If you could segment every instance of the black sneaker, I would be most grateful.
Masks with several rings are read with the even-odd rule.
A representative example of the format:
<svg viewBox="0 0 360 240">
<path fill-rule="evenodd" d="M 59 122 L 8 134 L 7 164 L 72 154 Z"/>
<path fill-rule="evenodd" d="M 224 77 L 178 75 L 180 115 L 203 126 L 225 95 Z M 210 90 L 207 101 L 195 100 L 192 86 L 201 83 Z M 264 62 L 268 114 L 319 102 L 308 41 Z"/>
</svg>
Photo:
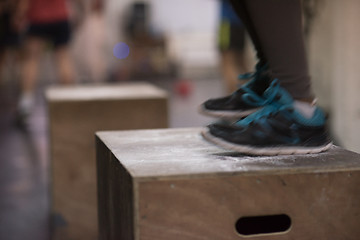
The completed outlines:
<svg viewBox="0 0 360 240">
<path fill-rule="evenodd" d="M 204 138 L 217 145 L 226 149 L 253 155 L 277 155 L 300 154 L 317 153 L 325 151 L 330 148 L 332 144 L 329 139 L 325 125 L 325 117 L 322 111 L 317 107 L 312 118 L 308 119 L 303 116 L 293 108 L 293 99 L 285 90 L 280 87 L 278 83 L 274 82 L 264 94 L 270 103 L 260 110 L 233 124 L 214 124 L 210 125 L 202 133 Z"/>
<path fill-rule="evenodd" d="M 269 86 L 270 78 L 267 73 L 267 65 L 261 66 L 257 64 L 255 73 L 251 74 L 245 74 L 240 76 L 239 78 L 243 79 L 247 78 L 251 79 L 249 82 L 243 85 L 236 91 L 232 94 L 228 96 L 214 99 L 210 99 L 201 104 L 199 108 L 199 112 L 204 115 L 214 117 L 231 119 L 236 118 L 238 119 L 247 116 L 263 107 L 265 103 L 265 100 L 262 95 L 266 88 Z"/>
</svg>

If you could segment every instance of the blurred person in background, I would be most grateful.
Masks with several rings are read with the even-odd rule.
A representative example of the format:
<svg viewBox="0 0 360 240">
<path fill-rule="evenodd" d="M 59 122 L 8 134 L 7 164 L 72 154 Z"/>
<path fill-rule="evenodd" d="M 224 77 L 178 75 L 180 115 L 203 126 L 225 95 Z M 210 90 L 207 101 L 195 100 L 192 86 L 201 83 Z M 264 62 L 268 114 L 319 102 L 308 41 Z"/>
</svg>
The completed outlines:
<svg viewBox="0 0 360 240">
<path fill-rule="evenodd" d="M 238 79 L 239 74 L 242 72 L 247 72 L 248 68 L 246 64 L 245 53 L 245 27 L 239 18 L 234 11 L 229 0 L 222 0 L 220 4 L 220 24 L 219 29 L 218 44 L 221 56 L 221 68 L 224 79 L 225 86 L 228 93 L 231 93 L 236 90 L 239 84 L 243 84 L 246 82 L 240 82 L 241 79 Z"/>
<path fill-rule="evenodd" d="M 89 0 L 84 4 L 85 8 L 83 20 L 74 37 L 72 45 L 73 54 L 78 76 L 78 80 L 81 82 L 102 82 L 106 80 L 106 72 L 108 64 L 107 49 L 107 39 L 105 35 L 107 26 L 105 24 L 104 14 L 105 0 Z"/>
<path fill-rule="evenodd" d="M 18 5 L 24 10 L 17 17 L 17 22 L 23 26 L 27 26 L 24 42 L 24 49 L 23 64 L 21 74 L 21 94 L 18 105 L 18 113 L 19 119 L 25 118 L 31 114 L 35 101 L 34 93 L 38 76 L 40 59 L 45 48 L 49 43 L 53 49 L 57 70 L 58 81 L 63 84 L 69 84 L 74 83 L 74 71 L 69 49 L 69 45 L 71 38 L 71 12 L 68 6 L 68 0 L 18 0 L 22 3 Z M 78 0 L 80 5 L 82 1 Z"/>
<path fill-rule="evenodd" d="M 121 81 L 124 80 L 146 80 L 172 77 L 176 75 L 176 67 L 174 63 L 168 56 L 167 41 L 166 35 L 161 31 L 151 22 L 152 6 L 151 2 L 143 1 L 136 1 L 129 4 L 127 13 L 122 20 L 122 31 L 125 37 L 126 42 L 128 42 L 131 49 L 131 53 L 128 57 L 126 61 L 124 61 L 117 72 L 117 79 Z"/>
</svg>

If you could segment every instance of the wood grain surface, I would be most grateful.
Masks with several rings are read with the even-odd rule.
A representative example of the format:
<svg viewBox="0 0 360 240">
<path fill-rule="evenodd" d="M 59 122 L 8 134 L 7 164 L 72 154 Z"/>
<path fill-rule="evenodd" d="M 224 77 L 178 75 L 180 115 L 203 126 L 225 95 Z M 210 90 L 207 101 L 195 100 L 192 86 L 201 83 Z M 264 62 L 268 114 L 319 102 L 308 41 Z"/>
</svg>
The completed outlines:
<svg viewBox="0 0 360 240">
<path fill-rule="evenodd" d="M 101 239 L 148 240 L 196 240 L 200 239 L 219 240 L 258 239 L 299 239 L 303 240 L 318 239 L 358 239 L 360 232 L 358 225 L 360 221 L 360 191 L 358 187 L 360 183 L 360 155 L 334 146 L 327 152 L 321 154 L 267 157 L 247 156 L 223 150 L 201 139 L 199 128 L 184 129 L 149 130 L 97 132 L 98 164 L 100 170 L 106 165 L 111 174 L 99 171 L 99 189 L 116 189 L 116 191 L 99 192 L 99 211 L 106 210 L 100 223 L 100 230 L 103 234 Z M 260 216 L 286 214 L 291 218 L 291 227 L 287 232 L 243 237 L 235 230 L 235 224 L 238 219 L 245 216 Z M 134 211 L 131 217 L 126 209 Z M 118 229 L 128 229 L 123 232 Z"/>
</svg>

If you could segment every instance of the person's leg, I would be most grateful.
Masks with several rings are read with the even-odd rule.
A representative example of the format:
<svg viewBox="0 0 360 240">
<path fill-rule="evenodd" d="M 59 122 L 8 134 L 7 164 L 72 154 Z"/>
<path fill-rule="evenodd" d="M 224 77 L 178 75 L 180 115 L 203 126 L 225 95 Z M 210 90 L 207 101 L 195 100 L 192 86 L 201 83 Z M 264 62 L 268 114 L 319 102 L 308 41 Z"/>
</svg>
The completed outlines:
<svg viewBox="0 0 360 240">
<path fill-rule="evenodd" d="M 24 51 L 23 64 L 21 78 L 21 88 L 23 93 L 30 93 L 34 92 L 37 78 L 38 74 L 39 63 L 41 55 L 44 45 L 44 40 L 40 38 L 29 36 L 26 40 L 24 44 Z"/>
<path fill-rule="evenodd" d="M 245 54 L 245 28 L 240 20 L 236 21 L 230 17 L 226 18 L 224 17 L 221 22 L 219 30 L 219 45 L 221 60 L 221 65 L 222 75 L 224 79 L 224 83 L 227 91 L 230 94 L 236 91 L 240 87 L 238 86 L 244 84 L 248 81 L 239 79 L 239 74 L 243 72 L 247 72 L 249 70 L 246 63 Z M 231 4 L 227 6 L 231 9 Z M 236 16 L 235 11 L 233 14 Z"/>
<path fill-rule="evenodd" d="M 237 90 L 239 84 L 244 84 L 247 82 L 244 80 L 242 81 L 238 79 L 239 73 L 240 72 L 245 70 L 243 69 L 247 69 L 246 62 L 244 58 L 244 53 L 233 49 L 229 49 L 221 52 L 221 67 L 222 73 L 224 80 L 225 86 L 228 93 L 232 93 Z"/>
<path fill-rule="evenodd" d="M 296 99 L 308 101 L 312 101 L 314 97 L 311 88 L 311 83 L 308 68 L 308 64 L 306 56 L 303 35 L 302 19 L 301 4 L 300 0 L 236 0 L 244 3 L 256 32 L 261 49 L 267 60 L 273 77 L 279 79 L 281 85 Z"/>
<path fill-rule="evenodd" d="M 71 58 L 68 46 L 60 46 L 62 47 L 57 47 L 55 50 L 55 58 L 58 71 L 58 74 L 60 83 L 65 84 L 70 84 L 74 83 L 74 73 L 73 66 L 71 62 Z"/>
<path fill-rule="evenodd" d="M 261 108 L 263 104 L 262 94 L 269 85 L 270 80 L 267 61 L 258 37 L 256 31 L 255 27 L 247 10 L 244 1 L 240 0 L 230 0 L 234 10 L 241 20 L 242 23 L 245 27 L 254 45 L 257 54 L 258 62 L 256 65 L 255 70 L 253 74 L 238 75 L 234 80 L 238 79 L 238 82 L 243 84 L 234 92 L 228 96 L 210 99 L 200 105 L 199 110 L 201 114 L 213 117 L 228 118 L 232 119 L 246 116 L 257 110 L 260 106 Z M 257 100 L 249 102 L 244 99 L 244 95 L 251 95 L 251 98 Z M 237 41 L 240 39 L 232 39 Z M 236 34 L 231 33 L 235 36 Z M 241 40 L 243 43 L 244 39 Z"/>
<path fill-rule="evenodd" d="M 248 33 L 255 48 L 258 60 L 258 64 L 262 66 L 266 64 L 267 60 L 263 52 L 259 39 L 255 30 L 255 28 L 249 14 L 247 10 L 247 6 L 245 5 L 244 1 L 240 0 L 229 0 L 234 10 L 241 20 L 245 27 Z"/>
<path fill-rule="evenodd" d="M 260 59 L 266 59 L 267 64 L 270 69 L 265 71 L 256 71 L 264 74 L 257 75 L 255 79 L 263 79 L 270 73 L 270 77 L 279 79 L 281 86 L 285 88 L 295 99 L 310 102 L 314 99 L 312 91 L 304 45 L 303 34 L 301 10 L 301 0 L 232 0 L 233 7 L 242 19 L 250 35 Z M 252 107 L 243 102 L 243 88 L 234 94 L 226 98 L 211 99 L 202 104 L 200 108 L 200 112 L 206 115 L 217 117 L 229 116 L 230 117 L 240 117 L 252 111 L 244 111 Z M 251 81 L 250 89 L 260 96 L 268 86 L 268 81 Z"/>
<path fill-rule="evenodd" d="M 247 7 L 260 43 L 266 57 L 274 78 L 279 78 L 273 80 L 270 85 L 263 93 L 264 107 L 233 124 L 211 124 L 203 133 L 204 138 L 226 149 L 233 150 L 244 153 L 260 155 L 295 154 L 317 153 L 327 150 L 331 145 L 325 125 L 325 116 L 319 108 L 309 103 L 314 99 L 311 89 L 302 32 L 300 0 L 243 0 Z M 244 94 L 242 98 L 246 102 L 253 102 L 253 95 Z"/>
<path fill-rule="evenodd" d="M 30 114 L 34 106 L 35 97 L 34 96 L 38 74 L 40 57 L 45 43 L 43 39 L 32 36 L 28 36 L 24 43 L 24 53 L 23 60 L 20 77 L 20 85 L 21 91 L 18 106 L 18 110 L 19 114 L 22 117 Z"/>
<path fill-rule="evenodd" d="M 48 26 L 52 28 L 49 31 L 50 36 L 54 44 L 55 50 L 55 57 L 58 73 L 60 83 L 65 84 L 70 84 L 74 83 L 74 71 L 71 57 L 70 52 L 69 45 L 71 37 L 71 30 L 69 21 L 66 20 L 55 23 Z"/>
</svg>

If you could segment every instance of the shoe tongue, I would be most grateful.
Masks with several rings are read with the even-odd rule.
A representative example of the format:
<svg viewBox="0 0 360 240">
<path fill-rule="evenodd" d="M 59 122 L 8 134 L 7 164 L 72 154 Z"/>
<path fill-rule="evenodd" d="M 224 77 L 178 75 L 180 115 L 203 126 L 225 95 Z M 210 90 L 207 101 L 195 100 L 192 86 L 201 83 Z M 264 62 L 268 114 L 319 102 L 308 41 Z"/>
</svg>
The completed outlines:
<svg viewBox="0 0 360 240">
<path fill-rule="evenodd" d="M 294 100 L 293 99 L 291 95 L 284 89 L 280 86 L 278 82 L 277 81 L 272 83 L 271 84 L 265 91 L 263 96 L 271 102 L 276 102 L 282 105 L 293 105 Z"/>
</svg>

